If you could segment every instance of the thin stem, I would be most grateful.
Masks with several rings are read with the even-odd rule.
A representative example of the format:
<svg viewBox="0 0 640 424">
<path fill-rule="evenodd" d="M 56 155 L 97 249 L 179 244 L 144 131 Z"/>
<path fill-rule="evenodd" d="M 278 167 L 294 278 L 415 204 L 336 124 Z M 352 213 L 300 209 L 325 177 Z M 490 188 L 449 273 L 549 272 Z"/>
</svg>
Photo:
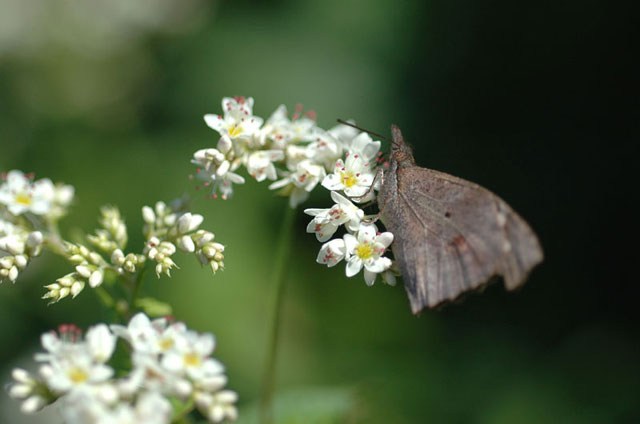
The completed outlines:
<svg viewBox="0 0 640 424">
<path fill-rule="evenodd" d="M 135 311 L 135 304 L 144 280 L 144 276 L 149 267 L 144 266 L 142 270 L 139 271 L 133 284 L 131 292 L 131 296 L 129 304 L 129 311 L 132 316 Z"/>
<path fill-rule="evenodd" d="M 60 234 L 59 228 L 56 221 L 47 220 L 47 229 L 48 235 L 47 240 L 49 248 L 52 252 L 58 255 L 66 257 L 67 250 L 64 245 L 63 240 Z"/>
<path fill-rule="evenodd" d="M 271 424 L 273 421 L 273 401 L 275 389 L 276 369 L 278 346 L 278 342 L 280 334 L 281 314 L 287 276 L 287 263 L 290 255 L 292 230 L 295 216 L 296 209 L 292 208 L 287 205 L 285 214 L 280 231 L 274 266 L 271 281 L 272 288 L 275 292 L 273 318 L 270 338 L 268 344 L 265 374 L 264 378 L 262 395 L 260 405 L 260 424 Z"/>
</svg>

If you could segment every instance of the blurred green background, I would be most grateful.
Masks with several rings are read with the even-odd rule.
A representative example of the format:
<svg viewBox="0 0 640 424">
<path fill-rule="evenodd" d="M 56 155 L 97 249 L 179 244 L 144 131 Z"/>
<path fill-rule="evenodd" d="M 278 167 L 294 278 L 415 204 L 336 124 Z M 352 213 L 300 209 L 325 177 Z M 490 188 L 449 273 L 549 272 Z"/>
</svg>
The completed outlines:
<svg viewBox="0 0 640 424">
<path fill-rule="evenodd" d="M 217 334 L 217 356 L 227 365 L 231 388 L 239 391 L 242 422 L 250 422 L 260 388 L 273 297 L 268 277 L 273 263 L 275 242 L 286 202 L 253 181 L 238 187 L 231 201 L 207 201 L 188 178 L 192 152 L 216 145 L 217 135 L 203 124 L 202 114 L 219 112 L 222 96 L 242 95 L 255 97 L 254 113 L 265 118 L 281 103 L 316 109 L 320 127 L 333 127 L 336 118 L 353 118 L 364 127 L 386 135 L 395 122 L 415 148 L 418 163 L 478 182 L 505 198 L 538 232 L 547 257 L 522 290 L 508 295 L 499 283 L 454 305 L 412 317 L 403 287 L 366 286 L 361 278 L 346 279 L 342 265 L 330 270 L 314 263 L 320 244 L 304 230 L 309 217 L 299 214 L 285 303 L 277 381 L 281 422 L 454 423 L 640 423 L 640 351 L 638 329 L 638 278 L 630 272 L 638 249 L 627 247 L 632 236 L 628 227 L 637 214 L 630 206 L 632 157 L 639 112 L 632 34 L 636 31 L 631 11 L 599 1 L 366 1 L 362 0 L 209 2 L 201 0 L 98 1 L 0 0 L 0 170 L 19 169 L 76 186 L 76 202 L 62 227 L 93 231 L 101 204 L 118 204 L 130 228 L 130 250 L 142 248 L 140 206 L 190 193 L 194 211 L 205 215 L 205 224 L 226 247 L 226 270 L 213 276 L 185 255 L 171 278 L 148 278 L 145 288 L 173 304 L 176 317 L 199 330 Z M 60 258 L 44 254 L 13 284 L 0 285 L 0 339 L 3 382 L 15 364 L 28 364 L 42 332 L 69 321 L 85 327 L 103 319 L 91 290 L 47 308 L 42 287 L 71 269 Z M 0 398 L 0 423 L 56 422 L 49 413 L 23 419 L 4 393 Z M 329 206 L 328 194 L 320 189 L 303 207 Z"/>
</svg>

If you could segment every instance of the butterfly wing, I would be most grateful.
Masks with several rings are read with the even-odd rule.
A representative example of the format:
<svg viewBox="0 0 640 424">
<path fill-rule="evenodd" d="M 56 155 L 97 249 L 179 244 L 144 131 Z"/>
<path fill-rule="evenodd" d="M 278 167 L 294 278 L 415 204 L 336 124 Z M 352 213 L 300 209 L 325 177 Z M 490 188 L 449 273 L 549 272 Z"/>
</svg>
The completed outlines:
<svg viewBox="0 0 640 424">
<path fill-rule="evenodd" d="M 527 223 L 514 212 L 502 199 L 483 187 L 448 174 L 416 166 L 397 168 L 396 180 L 397 190 L 393 196 L 387 196 L 382 212 L 385 225 L 394 235 L 393 252 L 402 272 L 413 314 L 426 307 L 433 307 L 445 301 L 452 300 L 464 292 L 478 288 L 495 275 L 503 275 L 506 288 L 512 290 L 521 285 L 532 268 L 542 261 L 543 255 L 538 239 Z"/>
</svg>

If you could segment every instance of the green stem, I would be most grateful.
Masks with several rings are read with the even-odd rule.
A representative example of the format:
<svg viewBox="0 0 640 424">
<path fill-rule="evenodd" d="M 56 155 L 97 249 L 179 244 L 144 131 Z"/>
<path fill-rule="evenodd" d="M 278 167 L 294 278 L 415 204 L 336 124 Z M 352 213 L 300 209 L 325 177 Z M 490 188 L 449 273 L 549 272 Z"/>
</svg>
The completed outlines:
<svg viewBox="0 0 640 424">
<path fill-rule="evenodd" d="M 48 245 L 49 249 L 54 253 L 61 256 L 66 257 L 67 250 L 64 244 L 56 221 L 47 221 L 47 232 L 48 234 L 46 238 Z"/>
<path fill-rule="evenodd" d="M 103 287 L 101 286 L 97 286 L 99 287 L 94 288 L 95 293 L 99 296 L 98 297 L 101 301 L 106 307 L 111 309 L 115 309 L 116 301 L 112 295 Z"/>
<path fill-rule="evenodd" d="M 133 284 L 131 292 L 131 296 L 129 304 L 129 309 L 131 317 L 136 311 L 135 308 L 135 304 L 143 283 L 145 274 L 149 267 L 145 266 L 139 271 Z"/>
<path fill-rule="evenodd" d="M 292 208 L 287 205 L 285 215 L 283 219 L 280 231 L 274 266 L 272 274 L 271 283 L 272 287 L 275 292 L 274 307 L 271 334 L 268 343 L 265 374 L 264 378 L 262 395 L 260 405 L 260 424 L 269 424 L 273 422 L 273 401 L 275 389 L 276 368 L 278 348 L 278 342 L 280 334 L 281 314 L 287 276 L 287 263 L 290 255 L 292 232 L 296 209 Z"/>
</svg>

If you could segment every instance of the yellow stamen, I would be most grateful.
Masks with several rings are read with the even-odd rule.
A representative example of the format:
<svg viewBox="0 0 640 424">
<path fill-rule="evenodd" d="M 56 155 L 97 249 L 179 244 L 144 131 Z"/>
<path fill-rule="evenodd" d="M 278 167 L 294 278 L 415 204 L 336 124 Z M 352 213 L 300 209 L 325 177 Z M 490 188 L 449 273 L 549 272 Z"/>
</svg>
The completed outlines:
<svg viewBox="0 0 640 424">
<path fill-rule="evenodd" d="M 165 338 L 167 339 L 162 339 L 159 343 L 159 345 L 162 351 L 166 351 L 170 349 L 173 345 L 173 340 L 169 338 Z"/>
<path fill-rule="evenodd" d="M 359 244 L 356 248 L 356 255 L 362 259 L 368 259 L 372 257 L 374 252 L 372 247 L 371 244 Z"/>
<path fill-rule="evenodd" d="M 68 371 L 68 375 L 72 382 L 78 384 L 86 382 L 88 379 L 88 375 L 82 370 L 78 368 L 74 368 Z"/>
<path fill-rule="evenodd" d="M 186 365 L 191 366 L 196 366 L 200 365 L 201 361 L 200 357 L 197 355 L 193 353 L 186 353 L 183 358 Z"/>
<path fill-rule="evenodd" d="M 15 196 L 15 201 L 20 204 L 25 205 L 30 205 L 32 201 L 31 197 L 23 193 L 21 193 Z"/>
<path fill-rule="evenodd" d="M 358 181 L 356 177 L 351 173 L 342 173 L 342 180 L 345 187 L 349 188 L 355 185 Z"/>
<path fill-rule="evenodd" d="M 236 124 L 229 128 L 228 131 L 230 137 L 234 137 L 242 133 L 242 129 Z"/>
</svg>

